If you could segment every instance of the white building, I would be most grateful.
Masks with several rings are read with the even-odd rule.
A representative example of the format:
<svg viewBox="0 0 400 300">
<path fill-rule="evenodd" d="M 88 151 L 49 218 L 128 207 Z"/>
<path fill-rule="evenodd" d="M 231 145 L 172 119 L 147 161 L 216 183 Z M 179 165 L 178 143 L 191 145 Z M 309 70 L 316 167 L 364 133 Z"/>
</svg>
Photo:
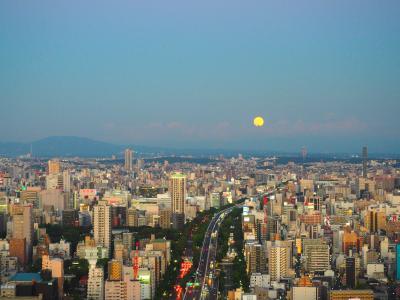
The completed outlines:
<svg viewBox="0 0 400 300">
<path fill-rule="evenodd" d="M 62 257 L 65 259 L 70 259 L 70 243 L 63 241 L 65 240 L 60 240 L 60 242 L 58 243 L 50 243 L 49 246 L 49 255 L 52 256 Z"/>
<path fill-rule="evenodd" d="M 94 239 L 97 246 L 102 246 L 110 249 L 111 245 L 111 206 L 107 205 L 107 201 L 99 201 L 98 205 L 94 206 Z"/>
<path fill-rule="evenodd" d="M 250 277 L 250 287 L 255 288 L 253 287 L 257 287 L 268 288 L 270 285 L 270 276 L 269 274 L 253 273 L 252 273 Z"/>
<path fill-rule="evenodd" d="M 92 265 L 91 264 L 89 271 L 88 281 L 87 294 L 87 299 L 90 300 L 103 300 L 104 298 L 104 272 L 102 268 L 98 268 Z"/>
<path fill-rule="evenodd" d="M 317 287 L 293 287 L 292 290 L 292 300 L 317 300 L 318 298 L 318 291 Z"/>
</svg>

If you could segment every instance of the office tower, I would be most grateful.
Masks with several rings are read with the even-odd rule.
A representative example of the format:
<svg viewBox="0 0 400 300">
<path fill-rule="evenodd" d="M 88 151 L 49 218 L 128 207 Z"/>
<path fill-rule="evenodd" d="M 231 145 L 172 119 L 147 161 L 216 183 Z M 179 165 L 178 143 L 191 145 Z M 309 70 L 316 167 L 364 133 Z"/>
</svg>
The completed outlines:
<svg viewBox="0 0 400 300">
<path fill-rule="evenodd" d="M 350 250 L 354 248 L 357 248 L 358 250 L 359 241 L 357 233 L 354 232 L 347 229 L 346 230 L 342 237 L 342 242 L 343 252 L 347 255 L 348 255 Z"/>
<path fill-rule="evenodd" d="M 138 210 L 134 207 L 132 207 L 128 209 L 128 218 L 127 222 L 129 227 L 137 227 L 138 225 Z"/>
<path fill-rule="evenodd" d="M 167 208 L 161 208 L 160 211 L 160 227 L 164 229 L 167 229 L 171 227 L 171 222 L 172 218 L 171 209 Z"/>
<path fill-rule="evenodd" d="M 368 151 L 366 146 L 365 145 L 362 149 L 362 174 L 364 178 L 367 178 L 367 163 L 368 155 Z"/>
<path fill-rule="evenodd" d="M 288 272 L 288 250 L 286 247 L 272 246 L 269 253 L 269 273 L 271 277 L 271 281 L 279 281 L 281 278 L 286 276 Z"/>
<path fill-rule="evenodd" d="M 39 206 L 39 194 L 41 190 L 41 187 L 27 187 L 26 190 L 21 191 L 20 194 L 21 203 L 23 203 L 32 204 L 34 208 L 38 208 Z"/>
<path fill-rule="evenodd" d="M 123 280 L 122 279 L 122 265 L 121 261 L 115 259 L 108 262 L 108 280 L 115 281 Z"/>
<path fill-rule="evenodd" d="M 245 257 L 247 268 L 247 272 L 248 274 L 255 273 L 266 273 L 267 269 L 266 252 L 265 247 L 261 244 L 257 242 L 249 242 L 245 244 Z"/>
<path fill-rule="evenodd" d="M 385 211 L 379 211 L 375 208 L 372 208 L 367 211 L 364 221 L 365 226 L 369 229 L 370 233 L 375 233 L 379 231 L 381 229 L 385 229 L 386 227 L 386 215 Z"/>
<path fill-rule="evenodd" d="M 70 170 L 64 170 L 63 173 L 63 191 L 66 192 L 70 192 L 71 190 L 71 177 L 69 171 Z"/>
<path fill-rule="evenodd" d="M 396 247 L 396 280 L 399 281 L 400 279 L 400 244 L 397 244 Z"/>
<path fill-rule="evenodd" d="M 269 216 L 267 222 L 267 240 L 269 240 L 274 241 L 279 233 L 280 229 L 280 217 L 278 216 Z"/>
<path fill-rule="evenodd" d="M 9 244 L 9 255 L 12 257 L 17 257 L 18 261 L 18 264 L 23 267 L 27 264 L 26 245 L 26 240 L 25 238 L 21 239 L 11 238 Z"/>
<path fill-rule="evenodd" d="M 309 272 L 323 272 L 330 269 L 330 261 L 329 246 L 320 242 L 317 244 L 304 244 L 304 252 L 306 260 L 305 269 Z"/>
<path fill-rule="evenodd" d="M 122 242 L 124 246 L 129 255 L 133 248 L 134 238 L 134 234 L 130 232 L 125 232 L 123 233 L 122 234 Z"/>
<path fill-rule="evenodd" d="M 97 246 L 102 246 L 110 250 L 111 244 L 111 208 L 106 201 L 99 201 L 98 205 L 94 206 L 94 238 Z"/>
<path fill-rule="evenodd" d="M 125 153 L 125 162 L 124 166 L 126 171 L 132 171 L 132 165 L 133 153 L 131 149 L 126 149 L 124 155 Z"/>
<path fill-rule="evenodd" d="M 345 262 L 346 268 L 346 286 L 351 289 L 355 288 L 356 284 L 356 266 L 355 257 L 347 257 Z"/>
<path fill-rule="evenodd" d="M 87 299 L 90 300 L 104 300 L 104 273 L 103 268 L 96 267 L 93 265 L 91 265 L 89 271 L 88 281 L 87 294 Z"/>
<path fill-rule="evenodd" d="M 185 219 L 184 218 L 184 209 L 186 197 L 186 176 L 181 173 L 174 173 L 170 175 L 169 188 L 169 192 L 171 197 L 172 217 L 173 228 L 178 229 L 182 228 L 184 224 Z"/>
<path fill-rule="evenodd" d="M 48 174 L 51 175 L 60 173 L 61 169 L 60 165 L 60 161 L 58 160 L 49 160 L 48 163 Z"/>
<path fill-rule="evenodd" d="M 28 262 L 30 262 L 32 253 L 33 239 L 33 226 L 32 205 L 13 205 L 12 210 L 12 229 L 13 227 L 12 238 L 20 240 L 25 239 L 25 256 Z"/>
</svg>

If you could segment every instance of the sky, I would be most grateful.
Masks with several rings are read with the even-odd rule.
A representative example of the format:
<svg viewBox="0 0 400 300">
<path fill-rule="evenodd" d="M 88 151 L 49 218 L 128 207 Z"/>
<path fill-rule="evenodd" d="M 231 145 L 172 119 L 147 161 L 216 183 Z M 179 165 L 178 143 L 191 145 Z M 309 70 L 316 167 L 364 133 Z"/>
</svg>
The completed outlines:
<svg viewBox="0 0 400 300">
<path fill-rule="evenodd" d="M 115 143 L 184 148 L 214 148 L 268 150 L 295 152 L 305 145 L 309 152 L 360 152 L 363 145 L 368 145 L 371 152 L 400 153 L 400 1 L 341 0 L 333 1 L 264 1 L 212 0 L 190 1 L 136 1 L 37 1 L 5 0 L 0 3 L 0 142 L 15 141 L 29 142 L 49 136 L 74 135 Z M 252 127 L 252 118 L 258 115 L 266 119 L 263 128 Z"/>
</svg>

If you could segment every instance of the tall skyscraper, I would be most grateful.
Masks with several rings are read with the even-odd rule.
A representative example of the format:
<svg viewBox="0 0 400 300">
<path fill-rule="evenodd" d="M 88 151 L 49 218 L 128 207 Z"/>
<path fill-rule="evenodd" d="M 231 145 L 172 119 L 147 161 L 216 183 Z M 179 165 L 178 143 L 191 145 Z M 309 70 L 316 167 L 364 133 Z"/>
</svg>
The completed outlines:
<svg viewBox="0 0 400 300">
<path fill-rule="evenodd" d="M 367 146 L 364 146 L 362 149 L 362 160 L 363 158 L 362 165 L 362 174 L 364 178 L 367 178 L 367 165 L 368 153 Z"/>
<path fill-rule="evenodd" d="M 247 242 L 245 245 L 245 253 L 247 272 L 248 274 L 255 273 L 266 273 L 267 271 L 266 251 L 265 246 L 257 242 Z"/>
<path fill-rule="evenodd" d="M 60 161 L 58 160 L 49 160 L 48 163 L 48 173 L 49 175 L 56 174 L 60 173 L 61 169 L 60 165 Z"/>
<path fill-rule="evenodd" d="M 12 219 L 13 217 L 12 226 L 13 230 L 12 237 L 19 240 L 25 239 L 26 243 L 25 242 L 26 247 L 25 252 L 26 258 L 30 261 L 32 253 L 33 239 L 34 235 L 33 234 L 34 230 L 33 229 L 33 224 L 32 205 L 14 205 L 12 209 Z"/>
<path fill-rule="evenodd" d="M 132 171 L 132 165 L 133 155 L 133 151 L 130 149 L 126 149 L 125 152 L 125 170 L 128 171 Z"/>
<path fill-rule="evenodd" d="M 287 264 L 289 254 L 287 248 L 285 247 L 274 246 L 270 248 L 269 257 L 269 273 L 271 277 L 271 281 L 279 281 L 280 279 L 281 278 L 286 276 L 288 272 L 288 262 Z"/>
<path fill-rule="evenodd" d="M 171 174 L 170 178 L 169 187 L 169 192 L 171 197 L 172 217 L 173 228 L 177 229 L 182 228 L 185 220 L 184 217 L 184 209 L 186 197 L 186 175 L 178 172 Z"/>
<path fill-rule="evenodd" d="M 107 203 L 107 201 L 99 201 L 98 205 L 94 206 L 94 237 L 96 245 L 106 247 L 104 248 L 110 249 L 111 245 L 111 207 Z"/>
<path fill-rule="evenodd" d="M 356 271 L 355 258 L 353 257 L 347 257 L 345 262 L 346 268 L 346 284 L 347 288 L 354 289 L 356 285 Z"/>
<path fill-rule="evenodd" d="M 71 177 L 69 171 L 70 170 L 64 170 L 63 173 L 63 191 L 66 192 L 70 192 L 71 190 Z"/>
</svg>

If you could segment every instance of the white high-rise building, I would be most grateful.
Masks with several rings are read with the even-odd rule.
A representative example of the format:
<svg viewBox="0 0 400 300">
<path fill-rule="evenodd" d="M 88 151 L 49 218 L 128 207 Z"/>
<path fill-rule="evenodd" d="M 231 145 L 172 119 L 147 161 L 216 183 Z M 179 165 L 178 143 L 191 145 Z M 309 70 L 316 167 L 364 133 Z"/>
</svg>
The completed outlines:
<svg viewBox="0 0 400 300">
<path fill-rule="evenodd" d="M 281 278 L 286 276 L 288 272 L 288 266 L 287 262 L 288 258 L 288 249 L 285 247 L 274 246 L 270 248 L 269 257 L 269 273 L 271 277 L 271 281 L 279 281 Z"/>
<path fill-rule="evenodd" d="M 107 203 L 107 201 L 99 201 L 98 205 L 94 206 L 94 238 L 97 246 L 101 246 L 110 249 L 111 245 L 111 207 Z"/>
<path fill-rule="evenodd" d="M 87 294 L 87 299 L 90 300 L 104 300 L 104 273 L 103 268 L 99 268 L 94 266 L 96 265 L 91 265 L 89 271 L 88 281 Z"/>
</svg>

